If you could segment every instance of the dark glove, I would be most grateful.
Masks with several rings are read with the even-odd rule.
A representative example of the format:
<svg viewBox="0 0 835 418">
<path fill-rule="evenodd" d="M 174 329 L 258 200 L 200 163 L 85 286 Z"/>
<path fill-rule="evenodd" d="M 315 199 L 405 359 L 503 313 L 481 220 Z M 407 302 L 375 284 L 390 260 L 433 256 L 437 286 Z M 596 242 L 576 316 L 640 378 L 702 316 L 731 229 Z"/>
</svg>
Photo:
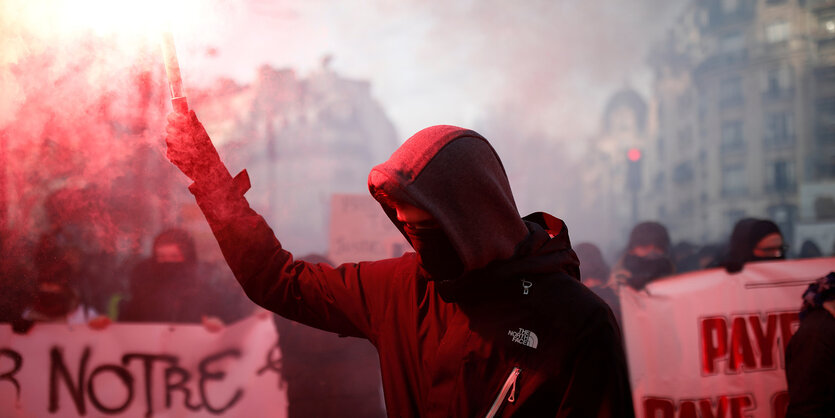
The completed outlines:
<svg viewBox="0 0 835 418">
<path fill-rule="evenodd" d="M 188 115 L 173 112 L 168 115 L 168 123 L 166 130 L 167 158 L 187 176 L 197 183 L 231 180 L 228 171 L 221 161 L 217 151 L 203 126 L 199 121 L 193 111 L 189 111 Z"/>
</svg>

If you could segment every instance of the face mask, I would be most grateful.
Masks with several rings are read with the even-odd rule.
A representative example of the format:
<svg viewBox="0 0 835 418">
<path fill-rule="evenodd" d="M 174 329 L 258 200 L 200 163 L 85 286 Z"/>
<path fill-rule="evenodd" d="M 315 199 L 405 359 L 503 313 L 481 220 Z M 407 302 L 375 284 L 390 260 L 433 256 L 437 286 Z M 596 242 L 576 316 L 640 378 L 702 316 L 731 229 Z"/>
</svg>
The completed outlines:
<svg viewBox="0 0 835 418">
<path fill-rule="evenodd" d="M 155 263 L 153 268 L 155 275 L 169 279 L 177 279 L 183 276 L 191 273 L 187 263 L 181 262 L 163 262 L 159 263 Z"/>
<path fill-rule="evenodd" d="M 624 266 L 631 274 L 628 284 L 634 288 L 639 289 L 643 288 L 646 284 L 655 279 L 673 274 L 673 265 L 669 260 L 663 257 L 644 258 L 636 256 L 632 254 L 627 254 L 624 258 Z"/>
<path fill-rule="evenodd" d="M 452 243 L 440 227 L 434 228 L 416 228 L 405 223 L 404 230 L 418 255 L 421 267 L 434 279 L 447 280 L 456 278 L 464 272 L 464 267 Z"/>
<path fill-rule="evenodd" d="M 75 308 L 77 301 L 77 295 L 70 289 L 63 286 L 57 289 L 38 289 L 35 299 L 35 310 L 50 317 L 60 317 L 68 314 Z"/>
<path fill-rule="evenodd" d="M 783 253 L 783 255 L 771 257 L 761 257 L 753 255 L 751 256 L 751 260 L 749 261 L 763 261 L 776 260 L 780 260 L 785 259 L 785 255 Z"/>
</svg>

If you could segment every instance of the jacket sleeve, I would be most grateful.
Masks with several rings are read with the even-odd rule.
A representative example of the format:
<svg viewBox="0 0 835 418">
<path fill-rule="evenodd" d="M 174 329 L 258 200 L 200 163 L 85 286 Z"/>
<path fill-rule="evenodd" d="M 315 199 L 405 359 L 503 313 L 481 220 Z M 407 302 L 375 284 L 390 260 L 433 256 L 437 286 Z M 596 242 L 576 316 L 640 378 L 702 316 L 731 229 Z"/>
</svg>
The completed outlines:
<svg viewBox="0 0 835 418">
<path fill-rule="evenodd" d="M 835 400 L 835 388 L 831 382 L 835 382 L 835 330 L 832 326 L 833 322 L 827 311 L 820 309 L 811 313 L 801 324 L 799 330 L 790 339 L 785 357 L 788 392 L 790 400 L 786 417 L 794 418 L 832 416 L 832 405 Z"/>
<path fill-rule="evenodd" d="M 585 325 L 579 339 L 578 349 L 575 358 L 571 365 L 571 381 L 561 401 L 558 416 L 575 417 L 613 417 L 634 418 L 634 410 L 626 358 L 622 343 L 623 339 L 614 317 L 609 309 L 599 309 L 591 317 Z"/>
<path fill-rule="evenodd" d="M 289 319 L 328 331 L 376 340 L 374 330 L 381 328 L 373 323 L 384 318 L 387 285 L 393 281 L 388 279 L 400 265 L 399 259 L 347 264 L 334 268 L 325 264 L 313 264 L 294 260 L 292 254 L 285 250 L 263 218 L 250 208 L 243 194 L 251 187 L 245 170 L 233 178 L 206 180 L 192 184 L 189 188 L 206 218 L 228 264 L 249 298 L 259 305 Z"/>
</svg>

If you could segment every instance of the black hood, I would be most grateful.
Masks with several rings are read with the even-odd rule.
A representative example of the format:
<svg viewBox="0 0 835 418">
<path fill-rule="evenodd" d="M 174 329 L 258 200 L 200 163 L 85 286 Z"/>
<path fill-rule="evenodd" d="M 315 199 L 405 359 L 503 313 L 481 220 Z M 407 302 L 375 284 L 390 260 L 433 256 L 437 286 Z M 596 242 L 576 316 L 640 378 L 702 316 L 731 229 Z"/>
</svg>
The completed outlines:
<svg viewBox="0 0 835 418">
<path fill-rule="evenodd" d="M 424 129 L 413 136 L 397 149 L 387 161 L 373 168 L 369 176 L 369 189 L 395 225 L 403 232 L 403 225 L 397 220 L 394 202 L 402 202 L 426 210 L 437 220 L 458 254 L 466 271 L 477 270 L 497 260 L 505 260 L 514 256 L 517 246 L 529 232 L 517 209 L 504 168 L 497 154 L 485 138 L 473 131 L 451 126 L 442 125 Z"/>
<path fill-rule="evenodd" d="M 490 295 L 503 295 L 509 292 L 517 294 L 520 288 L 518 280 L 528 280 L 535 283 L 536 287 L 541 288 L 544 283 L 540 279 L 544 278 L 551 279 L 558 274 L 569 280 L 580 281 L 579 259 L 571 246 L 567 228 L 563 221 L 544 212 L 536 212 L 523 218 L 528 234 L 516 247 L 513 256 L 507 259 L 497 260 L 480 269 L 471 271 L 455 281 L 437 282 L 437 287 L 444 299 L 448 301 L 456 300 L 460 301 L 472 299 L 481 300 Z"/>
</svg>

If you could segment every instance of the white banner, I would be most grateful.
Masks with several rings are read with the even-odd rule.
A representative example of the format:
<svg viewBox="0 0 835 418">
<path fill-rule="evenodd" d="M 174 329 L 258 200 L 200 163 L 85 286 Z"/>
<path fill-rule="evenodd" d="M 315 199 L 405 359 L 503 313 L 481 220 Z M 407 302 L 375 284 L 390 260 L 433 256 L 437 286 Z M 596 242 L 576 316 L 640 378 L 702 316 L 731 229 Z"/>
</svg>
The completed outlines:
<svg viewBox="0 0 835 418">
<path fill-rule="evenodd" d="M 138 324 L 112 324 L 100 332 L 87 327 L 37 323 L 27 335 L 14 334 L 7 324 L 0 325 L 0 417 L 90 417 L 113 416 L 136 417 L 207 417 L 216 416 L 255 417 L 287 417 L 287 396 L 279 372 L 280 351 L 277 346 L 277 336 L 271 316 L 262 313 L 233 324 L 218 333 L 210 333 L 200 325 Z"/>
<path fill-rule="evenodd" d="M 622 287 L 620 297 L 636 417 L 732 417 L 783 418 L 787 404 L 784 356 L 786 344 L 799 325 L 797 314 L 802 303 L 801 296 L 809 283 L 835 269 L 835 258 L 748 263 L 740 274 L 729 275 L 722 269 L 713 269 L 676 276 L 652 283 L 643 291 Z"/>
</svg>

